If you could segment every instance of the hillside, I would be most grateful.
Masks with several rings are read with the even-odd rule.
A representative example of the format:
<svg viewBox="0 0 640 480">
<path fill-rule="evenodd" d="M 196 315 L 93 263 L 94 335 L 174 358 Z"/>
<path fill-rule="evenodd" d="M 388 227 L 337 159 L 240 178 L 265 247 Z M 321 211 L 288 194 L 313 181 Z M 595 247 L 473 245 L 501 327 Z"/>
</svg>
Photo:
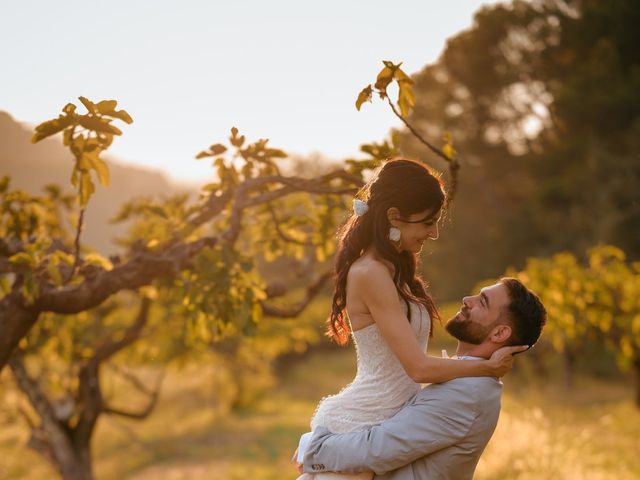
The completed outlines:
<svg viewBox="0 0 640 480">
<path fill-rule="evenodd" d="M 70 191 L 71 154 L 63 146 L 59 136 L 34 144 L 30 142 L 33 131 L 31 127 L 18 123 L 7 113 L 0 110 L 0 175 L 10 175 L 12 187 L 24 189 L 38 194 L 46 184 L 55 183 Z M 103 253 L 108 254 L 116 250 L 112 239 L 123 233 L 125 226 L 109 224 L 109 219 L 113 217 L 123 203 L 133 197 L 163 194 L 169 195 L 186 189 L 169 180 L 163 173 L 123 164 L 112 158 L 107 157 L 111 171 L 111 184 L 108 188 L 98 187 L 87 210 L 84 237 L 86 243 L 93 246 Z"/>
</svg>

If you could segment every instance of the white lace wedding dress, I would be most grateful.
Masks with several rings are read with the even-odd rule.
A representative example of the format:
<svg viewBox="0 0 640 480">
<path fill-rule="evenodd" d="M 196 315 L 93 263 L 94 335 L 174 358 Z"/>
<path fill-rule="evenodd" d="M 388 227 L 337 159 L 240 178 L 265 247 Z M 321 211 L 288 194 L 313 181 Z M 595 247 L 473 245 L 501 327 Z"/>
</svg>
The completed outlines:
<svg viewBox="0 0 640 480">
<path fill-rule="evenodd" d="M 376 323 L 353 332 L 352 337 L 356 346 L 357 358 L 357 373 L 353 381 L 337 394 L 323 398 L 320 402 L 311 421 L 312 430 L 322 425 L 335 433 L 342 433 L 356 431 L 378 424 L 394 415 L 401 407 L 419 391 L 420 385 L 412 380 L 406 373 L 401 364 L 384 339 Z M 411 326 L 420 346 L 426 350 L 430 324 L 430 319 L 425 307 L 416 303 L 410 303 L 411 313 Z M 369 480 L 374 476 L 371 472 L 359 474 L 320 473 L 315 474 L 307 473 L 300 476 L 297 480 L 335 480 L 339 479 L 352 480 Z"/>
</svg>

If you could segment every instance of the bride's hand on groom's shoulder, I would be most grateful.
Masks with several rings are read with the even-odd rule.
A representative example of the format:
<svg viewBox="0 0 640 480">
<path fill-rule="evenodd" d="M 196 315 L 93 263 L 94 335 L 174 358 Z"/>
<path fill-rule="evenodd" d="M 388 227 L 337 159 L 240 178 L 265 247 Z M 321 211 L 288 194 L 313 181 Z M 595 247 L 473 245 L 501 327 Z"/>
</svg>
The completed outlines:
<svg viewBox="0 0 640 480">
<path fill-rule="evenodd" d="M 514 354 L 527 350 L 530 347 L 526 346 L 512 346 L 502 347 L 494 352 L 488 361 L 492 364 L 495 376 L 501 377 L 507 374 L 513 366 L 514 360 Z"/>
</svg>

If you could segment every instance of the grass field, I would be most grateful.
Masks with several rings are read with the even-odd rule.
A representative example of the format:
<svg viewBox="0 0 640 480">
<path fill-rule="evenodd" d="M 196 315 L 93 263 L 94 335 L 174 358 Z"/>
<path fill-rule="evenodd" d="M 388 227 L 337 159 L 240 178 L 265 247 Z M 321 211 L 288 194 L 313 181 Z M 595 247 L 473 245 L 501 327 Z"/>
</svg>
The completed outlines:
<svg viewBox="0 0 640 480">
<path fill-rule="evenodd" d="M 197 367 L 168 375 L 162 397 L 152 417 L 141 423 L 110 418 L 101 419 L 95 439 L 95 470 L 97 480 L 177 480 L 181 479 L 226 480 L 283 480 L 297 477 L 289 461 L 300 433 L 307 431 L 309 419 L 319 398 L 338 390 L 352 378 L 354 371 L 353 353 L 349 350 L 335 354 L 317 354 L 283 372 L 276 389 L 250 409 L 237 412 L 223 412 L 216 405 L 209 369 Z M 632 405 L 630 386 L 622 382 L 612 383 L 579 378 L 574 391 L 567 392 L 557 385 L 545 385 L 540 382 L 525 382 L 522 377 L 514 374 L 506 378 L 502 413 L 496 432 L 479 465 L 475 478 L 479 480 L 515 479 L 628 480 L 640 478 L 640 411 Z M 0 427 L 0 478 L 34 480 L 58 478 L 40 457 L 26 448 L 27 432 L 21 422 L 5 420 Z"/>
</svg>

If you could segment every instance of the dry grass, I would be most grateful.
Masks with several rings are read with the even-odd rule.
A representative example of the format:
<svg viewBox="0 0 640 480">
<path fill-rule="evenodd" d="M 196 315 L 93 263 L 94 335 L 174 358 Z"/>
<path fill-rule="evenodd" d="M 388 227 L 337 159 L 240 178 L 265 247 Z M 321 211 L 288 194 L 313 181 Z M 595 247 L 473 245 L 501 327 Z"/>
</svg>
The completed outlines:
<svg viewBox="0 0 640 480">
<path fill-rule="evenodd" d="M 100 422 L 94 443 L 96 480 L 170 480 L 189 479 L 230 480 L 251 478 L 257 480 L 293 479 L 297 476 L 288 460 L 300 434 L 307 430 L 309 418 L 319 398 L 338 390 L 352 378 L 354 369 L 352 351 L 335 354 L 316 355 L 288 370 L 275 390 L 249 410 L 224 413 L 215 403 L 211 368 L 195 367 L 185 372 L 171 374 L 165 384 L 164 394 L 153 416 L 143 423 L 105 418 Z M 546 385 L 541 382 L 528 383 L 514 376 L 506 380 L 502 414 L 497 430 L 482 459 L 476 474 L 477 480 L 510 479 L 577 479 L 594 480 L 614 478 L 621 480 L 640 478 L 640 457 L 637 446 L 640 429 L 640 412 L 632 405 L 630 387 L 624 384 L 581 379 L 574 391 L 568 393 L 554 385 Z M 24 447 L 27 437 L 24 425 L 17 417 L 0 417 L 0 479 L 40 480 L 57 477 L 41 458 Z"/>
</svg>

